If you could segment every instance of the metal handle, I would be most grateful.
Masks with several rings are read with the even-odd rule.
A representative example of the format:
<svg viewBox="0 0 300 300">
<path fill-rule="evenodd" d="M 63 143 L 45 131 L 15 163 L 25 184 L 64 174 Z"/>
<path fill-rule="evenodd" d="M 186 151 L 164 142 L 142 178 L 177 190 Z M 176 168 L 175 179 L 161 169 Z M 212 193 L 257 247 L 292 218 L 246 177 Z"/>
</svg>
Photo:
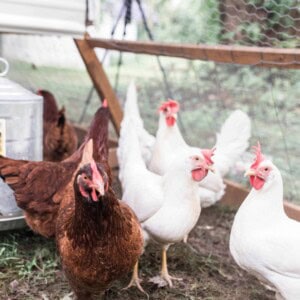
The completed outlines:
<svg viewBox="0 0 300 300">
<path fill-rule="evenodd" d="M 3 58 L 0 57 L 0 63 L 1 61 L 4 65 L 4 71 L 0 73 L 0 76 L 4 76 L 8 73 L 9 69 L 9 65 L 8 61 Z"/>
</svg>

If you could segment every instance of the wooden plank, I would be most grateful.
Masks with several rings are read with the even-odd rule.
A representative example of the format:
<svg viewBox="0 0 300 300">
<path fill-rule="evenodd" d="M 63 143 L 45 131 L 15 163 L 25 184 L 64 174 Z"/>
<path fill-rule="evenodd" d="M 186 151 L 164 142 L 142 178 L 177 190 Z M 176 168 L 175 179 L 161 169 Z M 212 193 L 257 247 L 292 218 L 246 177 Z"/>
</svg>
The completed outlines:
<svg viewBox="0 0 300 300">
<path fill-rule="evenodd" d="M 278 67 L 300 69 L 300 49 L 271 48 L 261 47 L 230 46 L 224 45 L 211 46 L 211 45 L 171 44 L 152 42 L 124 41 L 118 40 L 101 39 L 87 38 L 88 44 L 92 47 L 98 47 L 108 49 L 134 53 L 184 58 L 194 60 L 208 60 L 221 63 L 227 63 L 247 65 L 254 65 L 266 67 Z"/>
<path fill-rule="evenodd" d="M 247 196 L 249 192 L 249 189 L 248 189 L 242 185 L 226 179 L 224 181 L 226 185 L 226 190 L 225 194 L 221 200 L 220 199 L 220 204 L 232 207 L 233 208 L 238 208 Z"/>
<path fill-rule="evenodd" d="M 298 221 L 300 221 L 300 208 L 299 206 L 289 202 L 284 201 L 284 208 L 286 213 L 289 217 Z"/>
<path fill-rule="evenodd" d="M 82 40 L 76 39 L 75 40 L 76 45 L 81 55 L 86 66 L 88 72 L 91 78 L 99 96 L 102 100 L 106 98 L 108 102 L 108 106 L 111 113 L 112 121 L 115 129 L 118 135 L 120 130 L 120 124 L 123 117 L 123 113 L 120 105 L 116 95 L 113 90 L 107 77 L 101 63 L 99 61 L 93 48 L 88 44 L 86 39 Z"/>
<path fill-rule="evenodd" d="M 226 188 L 226 192 L 222 199 L 220 200 L 220 204 L 223 205 L 228 206 L 232 208 L 238 209 L 238 208 L 242 203 L 247 196 L 250 190 L 246 188 L 242 185 L 225 179 L 226 180 L 224 180 L 227 186 Z M 284 209 L 286 213 L 289 217 L 298 221 L 300 221 L 300 206 L 294 204 L 290 202 L 284 201 L 283 200 Z"/>
</svg>

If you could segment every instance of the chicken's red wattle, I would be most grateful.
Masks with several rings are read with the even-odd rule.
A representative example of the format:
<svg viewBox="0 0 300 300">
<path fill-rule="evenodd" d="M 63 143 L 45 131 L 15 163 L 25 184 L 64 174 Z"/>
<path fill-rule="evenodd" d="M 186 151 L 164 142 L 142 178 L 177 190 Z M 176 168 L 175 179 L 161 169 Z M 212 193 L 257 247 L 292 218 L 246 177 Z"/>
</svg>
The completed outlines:
<svg viewBox="0 0 300 300">
<path fill-rule="evenodd" d="M 207 171 L 206 171 L 202 169 L 196 169 L 192 170 L 192 176 L 193 180 L 197 181 L 201 181 L 207 174 Z"/>
<path fill-rule="evenodd" d="M 260 190 L 263 186 L 265 182 L 263 179 L 256 176 L 250 176 L 250 183 L 256 190 Z"/>
<path fill-rule="evenodd" d="M 171 116 L 167 116 L 169 117 L 166 117 L 166 121 L 168 126 L 170 127 L 174 126 L 174 125 L 176 121 L 175 117 Z"/>
</svg>

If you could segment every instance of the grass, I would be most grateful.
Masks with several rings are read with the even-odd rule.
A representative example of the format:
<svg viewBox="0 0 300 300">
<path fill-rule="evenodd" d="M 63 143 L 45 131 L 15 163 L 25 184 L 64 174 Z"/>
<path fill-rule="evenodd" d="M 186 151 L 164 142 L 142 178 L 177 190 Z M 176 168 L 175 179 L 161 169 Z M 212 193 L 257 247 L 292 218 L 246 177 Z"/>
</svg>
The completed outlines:
<svg viewBox="0 0 300 300">
<path fill-rule="evenodd" d="M 203 211 L 199 222 L 191 234 L 187 245 L 182 243 L 171 246 L 168 252 L 168 263 L 170 275 L 183 278 L 183 281 L 174 282 L 174 287 L 159 288 L 148 280 L 154 276 L 158 275 L 160 264 L 160 248 L 156 245 L 151 245 L 147 248 L 140 261 L 140 275 L 143 280 L 142 285 L 149 294 L 151 299 L 184 299 L 227 300 L 232 299 L 255 300 L 269 300 L 274 298 L 273 293 L 266 291 L 255 278 L 242 271 L 232 260 L 228 252 L 228 243 L 229 233 L 234 212 L 220 207 L 214 207 Z M 0 240 L 1 257 L 0 264 L 0 299 L 55 299 L 61 299 L 71 291 L 63 274 L 55 249 L 54 241 L 37 236 L 27 229 L 16 232 L 0 233 Z M 115 283 L 105 294 L 105 300 L 128 300 L 147 299 L 144 295 L 135 288 L 127 290 L 122 290 L 128 283 L 131 278 L 127 274 L 123 279 Z"/>
<path fill-rule="evenodd" d="M 216 206 L 208 209 L 204 209 L 198 223 L 190 235 L 188 244 L 181 243 L 171 246 L 168 252 L 168 264 L 170 275 L 183 278 L 183 281 L 174 282 L 174 287 L 159 288 L 148 280 L 154 276 L 158 275 L 161 261 L 160 255 L 161 251 L 158 245 L 149 245 L 140 260 L 140 276 L 143 280 L 142 285 L 152 299 L 230 300 L 234 299 L 253 300 L 269 300 L 274 298 L 273 293 L 267 291 L 255 278 L 244 272 L 234 263 L 229 254 L 228 248 L 229 234 L 235 212 L 227 208 Z M 71 292 L 70 288 L 61 269 L 59 258 L 56 252 L 54 241 L 41 237 L 26 229 L 17 231 L 7 232 L 0 232 L 0 299 L 21 300 L 47 299 L 56 300 L 61 299 Z M 134 287 L 127 290 L 122 290 L 130 281 L 129 273 L 108 289 L 105 295 L 105 300 L 130 300 L 147 299 L 144 295 Z M 114 189 L 119 197 L 121 191 L 119 182 L 114 180 Z"/>
</svg>

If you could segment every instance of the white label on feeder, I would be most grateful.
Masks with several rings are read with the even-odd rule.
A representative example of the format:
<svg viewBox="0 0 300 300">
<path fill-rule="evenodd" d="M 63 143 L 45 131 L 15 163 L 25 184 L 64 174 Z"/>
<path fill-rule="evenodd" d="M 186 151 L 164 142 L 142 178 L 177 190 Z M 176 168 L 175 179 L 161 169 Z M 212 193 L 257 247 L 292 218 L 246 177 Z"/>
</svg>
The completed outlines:
<svg viewBox="0 0 300 300">
<path fill-rule="evenodd" d="M 6 154 L 6 123 L 5 119 L 0 119 L 0 155 L 1 155 L 5 156 Z"/>
</svg>

